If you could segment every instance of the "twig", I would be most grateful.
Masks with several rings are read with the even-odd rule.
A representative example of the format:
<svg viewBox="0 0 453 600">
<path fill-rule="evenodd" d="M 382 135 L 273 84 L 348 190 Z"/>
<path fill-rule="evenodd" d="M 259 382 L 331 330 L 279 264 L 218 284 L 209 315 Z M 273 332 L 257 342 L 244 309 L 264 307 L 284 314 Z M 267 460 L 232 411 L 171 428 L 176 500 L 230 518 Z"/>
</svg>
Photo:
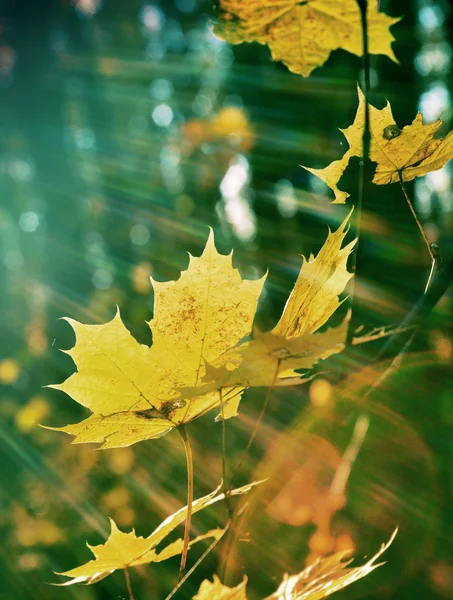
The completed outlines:
<svg viewBox="0 0 453 600">
<path fill-rule="evenodd" d="M 235 513 L 233 515 L 231 522 L 231 527 L 226 538 L 223 550 L 220 559 L 220 565 L 218 569 L 220 573 L 220 578 L 222 582 L 226 583 L 228 574 L 228 565 L 235 537 L 235 532 L 239 529 L 241 524 L 239 519 L 245 517 L 246 511 L 249 507 L 249 502 L 245 502 L 243 506 Z"/>
<path fill-rule="evenodd" d="M 365 399 L 370 396 L 381 384 L 385 382 L 392 373 L 399 368 L 404 357 L 408 352 L 418 330 L 415 329 L 398 352 L 391 361 L 387 368 L 383 372 L 376 382 L 368 389 L 364 396 Z M 435 281 L 435 275 L 432 274 L 437 272 L 437 264 L 440 260 L 440 256 L 433 253 L 433 261 L 432 266 L 422 299 L 427 297 Z M 402 323 L 399 329 L 407 329 L 409 324 L 407 322 L 411 317 L 415 319 L 417 304 Z M 385 349 L 387 345 L 386 345 L 379 355 L 380 356 Z M 453 256 L 450 261 L 453 265 Z M 413 326 L 411 322 L 409 326 Z"/>
<path fill-rule="evenodd" d="M 231 521 L 233 513 L 230 499 L 230 495 L 229 482 L 227 476 L 226 451 L 226 422 L 224 416 L 224 402 L 222 394 L 222 389 L 219 390 L 221 405 L 222 429 L 222 471 L 223 487 L 225 491 L 225 502 L 229 519 Z"/>
<path fill-rule="evenodd" d="M 453 253 L 446 263 L 441 264 L 440 256 L 436 253 L 434 256 L 434 267 L 430 270 L 435 274 L 430 276 L 428 282 L 429 284 L 424 293 L 415 304 L 400 324 L 395 334 L 408 329 L 418 327 L 423 320 L 427 318 L 440 299 L 446 292 L 453 280 Z M 377 355 L 376 360 L 378 361 L 387 356 L 395 353 L 395 349 L 399 344 L 401 334 L 392 336 Z M 406 345 L 406 340 L 403 344 L 403 350 Z M 401 350 L 396 353 L 401 353 Z"/>
<path fill-rule="evenodd" d="M 339 466 L 336 471 L 330 487 L 330 493 L 334 496 L 341 496 L 344 492 L 353 466 L 367 433 L 369 425 L 369 417 L 366 415 L 361 415 L 356 422 L 351 440 L 344 453 Z"/>
<path fill-rule="evenodd" d="M 440 265 L 442 261 L 442 257 L 440 253 L 440 248 L 434 243 L 429 246 L 432 252 L 432 262 L 430 272 L 425 289 L 424 294 L 426 294 L 432 283 L 438 271 Z"/>
<path fill-rule="evenodd" d="M 374 341 L 397 334 L 403 333 L 409 330 L 409 327 L 402 329 L 398 326 L 391 328 L 391 326 L 384 326 L 373 329 L 369 334 L 365 334 L 360 336 L 356 336 L 352 338 L 351 345 L 355 346 Z"/>
<path fill-rule="evenodd" d="M 198 560 L 177 584 L 170 593 L 164 600 L 170 600 L 174 595 L 181 587 L 189 577 L 196 569 L 206 557 L 213 549 L 222 538 L 229 528 L 231 523 L 229 521 L 223 530 L 222 534 L 211 543 L 211 544 Z"/>
<path fill-rule="evenodd" d="M 410 209 L 416 223 L 427 247 L 429 254 L 433 263 L 435 259 L 434 254 L 432 246 L 427 237 L 424 229 L 417 215 L 413 205 L 409 197 L 403 178 L 401 169 L 398 173 L 400 183 L 402 190 Z"/>
<path fill-rule="evenodd" d="M 189 542 L 191 523 L 193 499 L 193 456 L 191 447 L 184 424 L 181 424 L 178 429 L 184 444 L 187 466 L 187 514 L 185 524 L 183 547 L 179 575 L 179 579 L 180 581 L 183 577 L 186 564 Z"/>
<path fill-rule="evenodd" d="M 276 368 L 274 374 L 271 385 L 268 387 L 265 400 L 260 414 L 257 420 L 245 450 L 234 468 L 233 479 L 241 469 L 243 464 L 254 441 L 265 414 L 271 397 L 272 391 L 276 381 L 280 367 L 281 360 L 277 360 Z M 224 553 L 222 553 L 221 564 L 221 580 L 225 581 L 230 553 L 234 540 L 239 514 L 244 513 L 241 511 L 233 515 L 232 520 L 232 526 L 226 540 Z"/>
<path fill-rule="evenodd" d="M 248 442 L 247 446 L 242 455 L 240 459 L 236 465 L 234 472 L 233 477 L 240 471 L 250 449 L 254 441 L 259 429 L 267 409 L 268 404 L 277 378 L 280 366 L 281 360 L 277 360 L 277 363 L 271 385 L 268 387 L 264 403 L 260 414 L 256 422 L 253 430 Z"/>
<path fill-rule="evenodd" d="M 127 565 L 124 569 L 125 578 L 126 582 L 127 589 L 129 596 L 129 600 L 134 600 L 134 597 L 131 584 L 129 572 Z"/>
</svg>

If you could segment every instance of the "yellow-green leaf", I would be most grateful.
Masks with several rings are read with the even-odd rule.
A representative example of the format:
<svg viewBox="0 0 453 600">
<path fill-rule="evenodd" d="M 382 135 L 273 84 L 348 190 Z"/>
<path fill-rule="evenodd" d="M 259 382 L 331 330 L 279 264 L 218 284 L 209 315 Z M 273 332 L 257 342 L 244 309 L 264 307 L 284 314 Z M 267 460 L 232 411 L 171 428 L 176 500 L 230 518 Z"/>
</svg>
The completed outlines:
<svg viewBox="0 0 453 600">
<path fill-rule="evenodd" d="M 297 280 L 284 308 L 282 315 L 272 332 L 256 335 L 254 340 L 238 348 L 236 355 L 239 367 L 226 378 L 226 385 L 260 386 L 285 385 L 305 382 L 294 370 L 309 369 L 319 361 L 343 350 L 350 316 L 345 318 L 339 327 L 329 329 L 322 333 L 314 333 L 325 324 L 341 304 L 339 296 L 353 275 L 347 269 L 347 260 L 355 245 L 355 240 L 343 247 L 343 242 L 348 230 L 349 214 L 335 232 L 329 232 L 327 239 L 316 257 L 310 256 L 308 261 L 304 259 Z"/>
<path fill-rule="evenodd" d="M 44 427 L 51 430 L 63 432 L 75 436 L 72 443 L 76 444 L 85 443 L 102 443 L 102 449 L 125 447 L 144 440 L 162 437 L 172 429 L 173 425 L 167 420 L 152 415 L 156 412 L 150 411 L 149 417 L 147 411 L 139 412 L 121 412 L 105 416 L 98 414 L 94 414 L 80 422 L 62 427 Z"/>
<path fill-rule="evenodd" d="M 232 255 L 224 256 L 216 251 L 212 231 L 201 257 L 190 257 L 189 267 L 176 282 L 154 283 L 154 317 L 152 321 L 153 343 L 152 348 L 138 343 L 125 327 L 118 312 L 112 321 L 103 325 L 84 325 L 68 319 L 76 334 L 76 345 L 68 352 L 76 364 L 78 371 L 61 384 L 52 386 L 65 392 L 95 414 L 81 423 L 64 427 L 59 430 L 76 436 L 75 442 L 101 442 L 106 447 L 126 446 L 139 441 L 161 436 L 177 425 L 191 421 L 218 405 L 218 394 L 205 394 L 199 397 L 182 398 L 177 388 L 202 386 L 207 363 L 211 363 L 250 333 L 258 300 L 265 278 L 257 280 L 243 280 L 232 264 Z"/>
<path fill-rule="evenodd" d="M 96 558 L 81 566 L 59 574 L 71 578 L 71 580 L 57 585 L 71 585 L 77 583 L 91 584 L 100 581 L 116 570 L 123 569 L 153 562 L 160 562 L 181 553 L 183 548 L 183 539 L 178 539 L 157 553 L 156 548 L 172 531 L 186 519 L 187 513 L 187 505 L 169 517 L 147 538 L 136 536 L 134 529 L 127 534 L 119 530 L 113 520 L 110 520 L 111 528 L 110 536 L 104 544 L 93 546 L 88 546 Z M 195 513 L 225 498 L 225 493 L 218 494 L 220 486 L 210 494 L 192 502 L 192 513 Z M 214 529 L 191 540 L 190 546 L 209 537 L 217 539 L 223 535 L 225 529 Z M 228 495 L 241 495 L 247 493 L 253 487 L 262 482 L 253 482 L 253 483 L 231 491 Z"/>
<path fill-rule="evenodd" d="M 281 60 L 293 72 L 307 76 L 317 67 L 323 65 L 332 51 L 340 48 L 359 56 L 363 53 L 361 14 L 357 3 L 353 0 L 309 0 L 302 2 L 294 0 L 219 0 L 219 23 L 213 28 L 216 34 L 230 43 L 255 42 L 269 45 L 273 60 Z M 378 0 L 368 0 L 368 23 L 369 53 L 374 54 L 383 54 L 397 62 L 391 46 L 394 39 L 389 28 L 401 19 L 386 16 L 378 10 Z"/>
<path fill-rule="evenodd" d="M 219 400 L 226 403 L 219 417 L 229 418 L 236 415 L 242 389 L 248 387 L 290 385 L 306 382 L 295 370 L 309 370 L 319 361 L 343 350 L 346 338 L 350 315 L 346 316 L 340 326 L 316 333 L 329 319 L 341 304 L 339 297 L 353 274 L 347 270 L 347 260 L 355 245 L 355 240 L 343 246 L 348 230 L 349 214 L 335 232 L 329 231 L 327 239 L 316 257 L 310 255 L 308 262 L 304 258 L 297 280 L 285 306 L 280 320 L 271 332 L 263 333 L 255 330 L 253 339 L 221 355 L 216 364 L 206 366 L 205 385 L 202 389 L 207 395 L 214 394 L 217 388 Z M 200 388 L 181 390 L 186 397 L 200 393 Z"/>
<path fill-rule="evenodd" d="M 217 575 L 213 575 L 213 583 L 206 579 L 202 583 L 197 594 L 193 598 L 193 600 L 247 600 L 246 591 L 247 577 L 244 577 L 243 581 L 233 588 L 223 585 Z"/>
<path fill-rule="evenodd" d="M 344 350 L 349 321 L 349 315 L 340 326 L 326 330 L 325 332 L 312 334 L 307 332 L 298 337 L 290 338 L 276 335 L 272 332 L 266 333 L 256 332 L 253 340 L 246 346 L 240 348 L 238 354 L 240 361 L 240 366 L 225 379 L 228 386 L 239 385 L 245 387 L 260 387 L 290 385 L 302 383 L 308 380 L 299 374 L 295 370 L 309 370 L 318 362 Z"/>
<path fill-rule="evenodd" d="M 369 104 L 370 130 L 370 160 L 377 163 L 373 181 L 377 185 L 399 182 L 400 174 L 404 182 L 442 168 L 453 156 L 453 131 L 444 138 L 433 137 L 443 122 L 439 120 L 431 124 L 423 124 L 422 114 L 418 113 L 412 124 L 400 129 L 395 122 L 389 101 L 383 109 L 378 109 Z M 344 203 L 349 194 L 339 189 L 338 184 L 352 157 L 362 157 L 362 142 L 365 119 L 365 97 L 358 87 L 359 104 L 355 119 L 351 126 L 342 131 L 349 144 L 349 148 L 340 160 L 335 161 L 323 169 L 304 168 L 319 177 L 333 190 L 335 197 L 334 203 Z"/>
<path fill-rule="evenodd" d="M 342 248 L 343 241 L 348 231 L 349 220 L 352 210 L 335 232 L 329 231 L 328 236 L 317 256 L 310 255 L 309 260 L 304 260 L 298 278 L 285 306 L 281 318 L 273 330 L 274 334 L 292 338 L 298 337 L 305 333 L 313 333 L 324 325 L 341 304 L 339 297 L 348 282 L 354 275 L 347 270 L 347 260 L 355 245 L 356 239 Z"/>
</svg>

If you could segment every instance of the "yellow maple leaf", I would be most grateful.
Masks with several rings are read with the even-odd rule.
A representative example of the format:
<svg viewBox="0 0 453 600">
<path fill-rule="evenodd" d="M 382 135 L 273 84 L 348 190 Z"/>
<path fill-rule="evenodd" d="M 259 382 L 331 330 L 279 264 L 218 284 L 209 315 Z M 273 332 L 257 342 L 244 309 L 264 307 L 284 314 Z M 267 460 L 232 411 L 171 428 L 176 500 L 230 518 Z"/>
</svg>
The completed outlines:
<svg viewBox="0 0 453 600">
<path fill-rule="evenodd" d="M 297 280 L 284 308 L 280 319 L 272 331 L 264 333 L 255 330 L 254 339 L 224 353 L 212 364 L 207 365 L 203 388 L 197 388 L 181 390 L 185 398 L 203 391 L 209 395 L 217 390 L 219 401 L 223 405 L 221 414 L 217 418 L 227 419 L 237 415 L 242 389 L 249 387 L 292 385 L 307 382 L 296 370 L 309 370 L 319 361 L 344 350 L 350 316 L 349 312 L 339 327 L 331 328 L 321 333 L 316 333 L 328 320 L 341 304 L 339 296 L 353 275 L 347 269 L 347 260 L 355 245 L 356 239 L 343 247 L 351 211 L 335 232 L 328 232 L 328 237 L 316 257 L 310 255 L 308 261 L 304 258 Z"/>
<path fill-rule="evenodd" d="M 269 45 L 273 60 L 281 60 L 292 72 L 307 76 L 317 67 L 323 65 L 332 51 L 340 48 L 359 56 L 363 54 L 361 15 L 357 2 L 350 0 L 271 0 L 265 2 L 259 0 L 219 0 L 220 9 L 219 22 L 214 28 L 215 34 L 231 43 L 256 42 Z M 378 0 L 368 0 L 368 25 L 369 53 L 374 54 L 383 54 L 398 62 L 390 45 L 394 39 L 389 28 L 401 19 L 390 17 L 378 11 Z"/>
<path fill-rule="evenodd" d="M 291 576 L 285 575 L 283 581 L 277 590 L 265 600 L 320 600 L 346 587 L 367 575 L 376 568 L 384 563 L 375 564 L 377 560 L 391 544 L 396 536 L 397 530 L 395 530 L 388 542 L 382 545 L 379 551 L 366 563 L 358 567 L 347 567 L 354 559 L 348 559 L 349 552 L 341 552 L 325 558 L 321 558 L 298 574 Z"/>
<path fill-rule="evenodd" d="M 377 185 L 399 182 L 401 173 L 402 181 L 408 181 L 440 168 L 453 157 L 453 131 L 443 139 L 433 137 L 443 122 L 439 120 L 431 124 L 423 124 L 422 114 L 418 113 L 411 125 L 405 126 L 401 131 L 395 122 L 389 101 L 383 109 L 377 109 L 369 104 L 370 132 L 370 160 L 377 163 L 373 181 Z M 340 160 L 335 161 L 323 169 L 304 168 L 322 179 L 333 191 L 335 195 L 334 203 L 344 203 L 349 194 L 340 190 L 337 185 L 349 163 L 351 157 L 362 157 L 362 142 L 365 118 L 365 100 L 363 92 L 358 88 L 359 104 L 354 123 L 342 131 L 349 144 L 349 148 Z"/>
<path fill-rule="evenodd" d="M 308 379 L 300 376 L 295 370 L 309 370 L 318 362 L 344 350 L 349 321 L 349 314 L 339 326 L 317 334 L 305 333 L 298 337 L 290 338 L 276 335 L 272 332 L 264 333 L 256 331 L 253 340 L 239 349 L 237 354 L 240 362 L 238 368 L 229 374 L 226 379 L 227 386 L 259 387 L 292 385 L 306 382 Z"/>
<path fill-rule="evenodd" d="M 247 600 L 245 589 L 246 589 L 247 577 L 244 577 L 243 581 L 233 588 L 223 585 L 217 575 L 213 575 L 213 583 L 206 579 L 201 584 L 197 594 L 193 598 L 193 600 Z"/>
<path fill-rule="evenodd" d="M 324 325 L 341 304 L 339 297 L 348 282 L 354 275 L 347 270 L 347 260 L 357 241 L 354 240 L 342 248 L 343 242 L 349 229 L 348 225 L 352 210 L 334 233 L 329 230 L 328 236 L 317 256 L 310 255 L 307 262 L 304 257 L 298 278 L 285 306 L 281 318 L 273 330 L 274 334 L 292 338 L 298 337 L 305 333 L 313 333 Z"/>
<path fill-rule="evenodd" d="M 248 360 L 244 361 L 242 366 L 250 371 L 254 380 L 254 385 L 272 385 L 272 381 L 265 383 L 259 383 L 260 378 L 272 378 L 275 384 L 285 384 L 304 381 L 294 370 L 299 369 L 309 369 L 320 360 L 343 350 L 346 339 L 349 315 L 345 318 L 340 326 L 330 329 L 323 333 L 314 333 L 325 324 L 341 304 L 339 296 L 353 275 L 347 269 L 347 260 L 355 245 L 356 239 L 342 247 L 348 229 L 350 212 L 335 232 L 329 231 L 328 236 L 317 256 L 310 255 L 308 261 L 304 258 L 297 280 L 284 308 L 282 315 L 272 332 L 257 336 L 243 352 Z"/>
<path fill-rule="evenodd" d="M 81 566 L 62 573 L 56 574 L 71 577 L 70 581 L 55 585 L 65 586 L 77 583 L 92 584 L 98 582 L 117 570 L 165 560 L 182 553 L 183 547 L 183 540 L 179 539 L 171 543 L 159 552 L 156 551 L 156 547 L 179 525 L 186 519 L 188 510 L 187 506 L 179 510 L 164 521 L 146 538 L 136 535 L 134 530 L 128 533 L 124 533 L 118 529 L 114 521 L 110 518 L 111 530 L 110 536 L 104 544 L 93 546 L 87 544 L 96 558 Z M 225 493 L 218 494 L 220 486 L 210 494 L 192 502 L 192 513 L 197 512 L 225 498 Z M 218 539 L 225 533 L 225 529 L 214 529 L 191 540 L 189 546 L 207 538 Z M 247 493 L 254 486 L 261 482 L 254 483 L 229 491 L 228 495 L 241 495 Z"/>
<path fill-rule="evenodd" d="M 76 345 L 68 352 L 79 369 L 63 383 L 51 387 L 61 390 L 95 413 L 83 422 L 56 429 L 76 436 L 74 442 L 100 442 L 106 448 L 127 446 L 142 440 L 159 437 L 181 424 L 197 418 L 219 404 L 217 393 L 182 399 L 177 388 L 202 386 L 207 363 L 211 363 L 250 333 L 258 300 L 266 277 L 256 280 L 243 280 L 237 270 L 232 267 L 232 255 L 224 256 L 216 251 L 212 231 L 202 255 L 198 258 L 191 256 L 188 268 L 177 281 L 159 283 L 154 281 L 154 317 L 150 324 L 153 335 L 153 345 L 149 347 L 138 343 L 125 327 L 118 312 L 111 322 L 101 325 L 86 325 L 67 319 L 76 333 Z"/>
</svg>

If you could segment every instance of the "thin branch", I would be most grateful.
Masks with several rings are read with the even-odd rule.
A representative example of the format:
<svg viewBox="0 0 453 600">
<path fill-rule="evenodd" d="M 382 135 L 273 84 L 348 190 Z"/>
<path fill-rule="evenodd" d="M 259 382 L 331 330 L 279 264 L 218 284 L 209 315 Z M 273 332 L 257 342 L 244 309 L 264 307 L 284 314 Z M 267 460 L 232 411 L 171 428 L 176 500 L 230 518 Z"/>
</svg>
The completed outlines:
<svg viewBox="0 0 453 600">
<path fill-rule="evenodd" d="M 432 252 L 432 262 L 430 271 L 424 293 L 425 294 L 427 293 L 439 269 L 439 267 L 442 262 L 442 258 L 439 247 L 434 243 L 430 245 Z"/>
<path fill-rule="evenodd" d="M 365 334 L 360 336 L 355 336 L 352 338 L 351 345 L 355 346 L 374 341 L 408 331 L 411 328 L 409 327 L 402 329 L 398 326 L 384 326 L 373 329 L 369 334 Z"/>
<path fill-rule="evenodd" d="M 222 534 L 211 543 L 211 544 L 198 560 L 177 584 L 170 593 L 164 600 L 170 600 L 174 595 L 180 588 L 206 557 L 214 548 L 222 538 L 229 528 L 231 523 L 229 521 L 223 530 Z"/>
<path fill-rule="evenodd" d="M 366 415 L 361 415 L 356 422 L 353 433 L 352 438 L 343 455 L 340 464 L 337 469 L 330 487 L 330 493 L 335 496 L 340 496 L 344 494 L 349 477 L 354 463 L 357 457 L 368 430 L 369 424 L 369 417 Z"/>
<path fill-rule="evenodd" d="M 402 176 L 402 172 L 398 170 L 399 179 L 402 190 L 411 211 L 415 221 L 418 227 L 426 245 L 430 256 L 433 264 L 434 262 L 434 254 L 432 246 L 427 237 L 424 229 L 417 215 L 412 203 L 410 199 Z"/>
<path fill-rule="evenodd" d="M 398 330 L 413 328 L 418 325 L 423 317 L 428 315 L 429 311 L 424 314 L 425 306 L 424 299 L 428 299 L 430 304 L 433 302 L 431 308 L 435 305 L 440 297 L 439 292 L 443 290 L 441 296 L 445 292 L 451 282 L 453 268 L 453 256 L 450 258 L 445 275 L 449 274 L 451 276 L 445 279 L 440 287 L 436 275 L 441 257 L 437 254 L 433 254 L 433 262 L 423 296 L 403 321 Z M 417 332 L 416 328 L 412 333 L 395 356 L 376 382 L 368 389 L 364 397 L 367 398 L 393 373 L 399 368 L 404 357 L 408 353 Z M 385 351 L 389 344 L 386 344 L 377 357 L 379 359 Z M 430 298 L 433 289 L 434 298 Z M 391 338 L 390 345 L 395 340 Z M 443 271 L 438 273 L 443 276 Z"/>
<path fill-rule="evenodd" d="M 260 414 L 256 422 L 253 430 L 248 442 L 247 446 L 242 455 L 236 466 L 233 477 L 240 471 L 250 449 L 255 439 L 265 414 L 267 409 L 268 404 L 270 400 L 275 383 L 277 379 L 281 361 L 278 359 L 276 366 L 271 385 L 268 387 L 264 403 Z"/>
<path fill-rule="evenodd" d="M 419 327 L 422 322 L 426 319 L 453 282 L 453 253 L 446 262 L 442 261 L 436 249 L 434 256 L 434 266 L 431 270 L 428 281 L 429 285 L 425 290 L 424 294 L 420 297 L 404 318 L 394 333 L 376 356 L 374 361 L 379 361 L 386 357 L 400 353 L 402 348 L 406 343 L 406 339 L 401 345 L 401 333 L 410 329 Z"/>
<path fill-rule="evenodd" d="M 180 581 L 183 577 L 186 564 L 189 545 L 189 541 L 191 524 L 193 499 L 193 489 L 194 485 L 193 480 L 193 457 L 190 443 L 184 424 L 181 424 L 178 429 L 184 444 L 187 467 L 187 515 L 185 523 L 183 546 L 179 575 L 179 579 Z"/>
<path fill-rule="evenodd" d="M 228 575 L 228 567 L 236 532 L 240 529 L 242 524 L 240 519 L 245 517 L 247 511 L 250 506 L 249 502 L 247 500 L 241 508 L 234 513 L 231 522 L 231 527 L 226 538 L 223 550 L 220 559 L 220 564 L 218 570 L 222 582 L 226 583 Z"/>
<path fill-rule="evenodd" d="M 131 584 L 129 572 L 127 565 L 124 569 L 125 578 L 126 582 L 127 589 L 129 596 L 129 600 L 134 600 L 134 597 Z"/>
<path fill-rule="evenodd" d="M 230 494 L 229 481 L 227 477 L 226 450 L 226 422 L 224 416 L 224 402 L 222 393 L 222 389 L 219 390 L 221 405 L 222 431 L 222 474 L 223 486 L 225 493 L 225 502 L 229 519 L 231 522 L 233 512 L 230 500 Z"/>
<path fill-rule="evenodd" d="M 260 414 L 256 422 L 246 448 L 243 453 L 236 466 L 233 475 L 233 479 L 241 469 L 243 464 L 254 441 L 266 412 L 279 371 L 281 361 L 278 359 L 271 385 L 268 387 L 265 400 Z M 232 516 L 232 526 L 226 540 L 224 553 L 222 553 L 221 562 L 221 580 L 225 581 L 227 573 L 228 562 L 235 536 L 236 531 L 238 527 L 238 517 L 245 511 L 242 510 Z"/>
</svg>

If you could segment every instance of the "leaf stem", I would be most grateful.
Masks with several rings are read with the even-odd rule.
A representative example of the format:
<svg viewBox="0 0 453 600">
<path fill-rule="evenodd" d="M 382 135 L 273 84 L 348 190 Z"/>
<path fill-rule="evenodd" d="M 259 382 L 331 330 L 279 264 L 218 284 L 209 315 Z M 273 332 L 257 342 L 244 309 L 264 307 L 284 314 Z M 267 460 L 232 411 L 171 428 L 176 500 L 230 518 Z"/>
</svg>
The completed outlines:
<svg viewBox="0 0 453 600">
<path fill-rule="evenodd" d="M 396 351 L 400 345 L 401 333 L 410 329 L 420 327 L 421 323 L 426 319 L 439 301 L 447 291 L 453 281 L 453 253 L 449 258 L 446 263 L 442 264 L 440 255 L 435 250 L 434 257 L 434 268 L 432 268 L 424 294 L 418 300 L 402 321 L 395 332 L 376 356 L 375 361 L 380 361 L 386 356 L 401 352 L 403 350 Z M 402 344 L 405 348 L 406 341 Z"/>
<path fill-rule="evenodd" d="M 281 360 L 277 360 L 276 367 L 273 377 L 271 385 L 267 389 L 265 400 L 260 414 L 255 424 L 254 428 L 250 437 L 247 445 L 240 459 L 237 464 L 235 469 L 234 474 L 235 475 L 240 471 L 250 449 L 255 439 L 267 409 L 278 374 L 280 367 Z"/>
<path fill-rule="evenodd" d="M 229 482 L 227 476 L 226 451 L 226 422 L 224 416 L 224 402 L 222 393 L 222 389 L 219 390 L 221 405 L 222 429 L 222 472 L 223 486 L 225 493 L 225 502 L 229 519 L 231 522 L 233 512 L 230 500 L 230 495 Z"/>
<path fill-rule="evenodd" d="M 124 569 L 125 578 L 126 582 L 126 585 L 129 596 L 129 600 L 134 600 L 134 597 L 131 584 L 129 572 L 127 565 Z"/>
<path fill-rule="evenodd" d="M 354 427 L 352 438 L 345 451 L 337 468 L 332 481 L 329 492 L 334 496 L 339 497 L 345 493 L 346 486 L 354 463 L 361 448 L 369 427 L 369 417 L 364 414 L 358 418 Z"/>
<path fill-rule="evenodd" d="M 233 475 L 233 479 L 241 469 L 247 455 L 254 441 L 265 414 L 271 397 L 272 391 L 276 381 L 280 367 L 281 361 L 277 359 L 276 367 L 271 384 L 267 389 L 265 400 L 260 414 L 257 420 L 247 445 L 241 457 L 237 463 Z M 224 581 L 226 580 L 228 564 L 229 558 L 238 526 L 237 527 L 239 513 L 237 513 L 232 515 L 231 525 L 231 529 L 226 539 L 225 548 L 222 554 L 221 563 L 221 580 Z"/>
<path fill-rule="evenodd" d="M 417 330 L 415 329 L 398 352 L 393 358 L 390 363 L 378 379 L 366 392 L 364 398 L 369 397 L 378 387 L 384 383 L 391 374 L 399 368 L 403 359 L 408 352 L 413 342 L 417 332 Z M 430 291 L 438 270 L 438 265 L 441 260 L 441 258 L 437 251 L 437 246 L 434 245 L 436 250 L 433 250 L 432 265 L 423 296 L 426 297 Z M 400 329 L 403 329 L 404 324 L 411 318 L 411 313 L 415 312 L 414 309 L 406 318 L 401 325 Z M 386 346 L 382 349 L 385 351 Z"/>
<path fill-rule="evenodd" d="M 417 215 L 413 205 L 410 199 L 403 179 L 402 172 L 398 170 L 399 179 L 402 190 L 411 211 L 417 225 L 424 240 L 431 258 L 433 264 L 435 260 L 433 249 L 427 237 L 424 229 Z"/>
<path fill-rule="evenodd" d="M 203 554 L 182 578 L 172 590 L 164 600 L 170 600 L 174 595 L 181 587 L 189 577 L 196 569 L 206 557 L 214 548 L 222 538 L 227 531 L 230 526 L 230 522 L 227 522 L 226 526 L 224 527 L 223 532 L 219 537 L 215 539 Z"/>
<path fill-rule="evenodd" d="M 192 514 L 194 478 L 193 475 L 193 459 L 192 450 L 188 436 L 184 425 L 183 423 L 177 428 L 183 441 L 185 451 L 187 467 L 187 514 L 185 524 L 183 547 L 180 566 L 179 577 L 180 581 L 183 577 L 186 565 L 189 542 L 191 523 Z"/>
<path fill-rule="evenodd" d="M 220 579 L 225 584 L 227 583 L 228 573 L 228 567 L 236 532 L 242 528 L 242 520 L 245 516 L 249 508 L 249 504 L 247 501 L 239 510 L 234 513 L 230 524 L 231 526 L 225 541 L 224 547 L 220 559 L 219 567 L 217 572 L 220 573 Z"/>
</svg>

